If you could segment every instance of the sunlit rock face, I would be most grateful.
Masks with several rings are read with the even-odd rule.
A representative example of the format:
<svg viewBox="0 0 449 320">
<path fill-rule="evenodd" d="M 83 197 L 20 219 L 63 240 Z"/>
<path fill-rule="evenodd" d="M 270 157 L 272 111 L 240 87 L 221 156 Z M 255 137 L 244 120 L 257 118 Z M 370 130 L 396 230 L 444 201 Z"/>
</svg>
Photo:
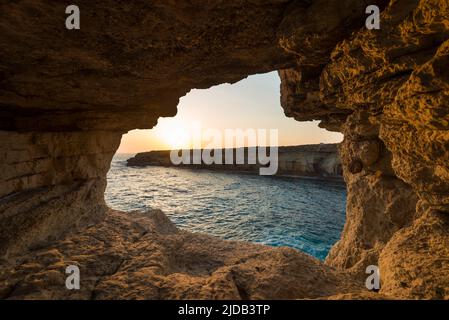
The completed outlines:
<svg viewBox="0 0 449 320">
<path fill-rule="evenodd" d="M 319 93 L 316 85 L 307 90 L 300 86 L 304 79 L 309 79 L 308 73 L 303 77 L 300 67 L 280 73 L 284 83 L 298 83 L 296 93 L 289 89 L 283 90 L 283 100 L 289 114 L 300 120 L 323 119 L 322 126 L 346 134 L 340 149 L 346 182 L 348 186 L 347 221 L 342 237 L 329 254 L 327 263 L 363 275 L 367 265 L 380 263 L 384 293 L 392 293 L 403 297 L 448 298 L 448 244 L 447 213 L 449 213 L 449 81 L 449 4 L 445 1 L 392 1 L 382 15 L 381 29 L 374 32 L 363 29 L 338 44 L 330 55 L 330 62 L 326 64 L 319 76 Z M 300 97 L 305 102 L 296 104 Z M 322 115 L 325 109 L 329 116 Z M 341 116 L 347 111 L 350 116 Z"/>
<path fill-rule="evenodd" d="M 327 264 L 362 276 L 368 264 L 380 265 L 383 293 L 398 297 L 449 298 L 448 288 L 449 140 L 449 6 L 447 1 L 427 0 L 381 1 L 342 0 L 266 1 L 134 1 L 130 2 L 79 0 L 77 4 L 81 10 L 81 31 L 65 30 L 65 4 L 47 0 L 0 3 L 0 57 L 0 99 L 0 129 L 2 161 L 0 165 L 0 253 L 3 257 L 13 255 L 45 240 L 57 239 L 75 227 L 100 219 L 106 210 L 103 198 L 106 172 L 123 133 L 136 128 L 152 128 L 160 116 L 174 116 L 179 98 L 193 88 L 206 88 L 216 84 L 237 81 L 251 74 L 278 70 L 281 78 L 281 102 L 287 115 L 299 120 L 321 120 L 321 127 L 346 134 L 340 149 L 344 175 L 348 188 L 347 222 L 342 237 L 327 257 Z M 364 29 L 367 4 L 377 4 L 382 10 L 380 31 Z"/>
</svg>

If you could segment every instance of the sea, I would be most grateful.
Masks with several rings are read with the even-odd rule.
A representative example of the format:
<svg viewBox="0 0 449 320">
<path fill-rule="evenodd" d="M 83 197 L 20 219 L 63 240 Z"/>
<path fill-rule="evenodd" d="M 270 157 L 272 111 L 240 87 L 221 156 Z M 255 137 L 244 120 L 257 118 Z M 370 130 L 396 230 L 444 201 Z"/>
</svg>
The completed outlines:
<svg viewBox="0 0 449 320">
<path fill-rule="evenodd" d="M 108 181 L 105 197 L 109 206 L 114 209 L 125 211 L 162 209 L 178 227 L 187 231 L 204 233 L 228 240 L 241 240 L 273 246 L 288 246 L 309 254 L 323 261 L 334 243 L 339 240 L 345 222 L 346 188 L 344 182 L 296 177 L 262 176 L 247 173 L 211 171 L 207 170 L 152 166 L 144 167 L 126 167 L 126 160 L 134 156 L 133 154 L 115 154 L 107 177 Z"/>
</svg>

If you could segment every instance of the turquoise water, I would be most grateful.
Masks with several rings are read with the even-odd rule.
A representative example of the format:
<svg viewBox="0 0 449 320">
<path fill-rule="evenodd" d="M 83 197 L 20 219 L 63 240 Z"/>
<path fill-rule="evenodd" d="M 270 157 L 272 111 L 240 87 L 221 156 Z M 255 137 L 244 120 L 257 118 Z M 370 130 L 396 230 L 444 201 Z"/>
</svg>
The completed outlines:
<svg viewBox="0 0 449 320">
<path fill-rule="evenodd" d="M 213 172 L 205 170 L 193 170 L 158 167 L 126 167 L 126 160 L 133 155 L 115 155 L 108 176 L 108 185 L 105 197 L 109 206 L 115 209 L 126 211 L 156 208 L 162 209 L 178 227 L 188 231 L 207 233 L 224 239 L 249 241 L 275 246 L 290 246 L 324 260 L 330 248 L 339 238 L 344 225 L 346 189 L 344 183 L 295 178 L 270 177 L 246 174 Z"/>
</svg>

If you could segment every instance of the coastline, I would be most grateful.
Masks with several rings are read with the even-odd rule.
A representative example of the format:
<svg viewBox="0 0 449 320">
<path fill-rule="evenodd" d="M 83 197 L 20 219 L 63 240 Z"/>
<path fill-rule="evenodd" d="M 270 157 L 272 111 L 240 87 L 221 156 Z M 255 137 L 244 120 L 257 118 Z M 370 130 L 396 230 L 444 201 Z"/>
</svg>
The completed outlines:
<svg viewBox="0 0 449 320">
<path fill-rule="evenodd" d="M 278 152 L 278 168 L 277 173 L 272 176 L 278 177 L 303 178 L 338 181 L 343 181 L 341 162 L 338 153 L 338 144 L 318 144 L 314 145 L 310 145 L 279 147 Z M 235 173 L 258 174 L 263 165 L 259 164 L 248 164 L 248 148 L 232 149 L 234 155 L 232 164 L 213 164 L 209 165 L 202 162 L 201 164 L 182 164 L 177 165 L 173 164 L 170 158 L 170 150 L 166 150 L 143 152 L 138 153 L 127 160 L 127 166 L 137 167 L 150 166 L 175 167 L 185 169 L 193 169 Z M 235 157 L 237 150 L 243 151 L 244 157 L 243 164 L 236 164 Z M 218 149 L 224 158 L 226 149 Z M 191 154 L 195 150 L 190 150 Z"/>
</svg>

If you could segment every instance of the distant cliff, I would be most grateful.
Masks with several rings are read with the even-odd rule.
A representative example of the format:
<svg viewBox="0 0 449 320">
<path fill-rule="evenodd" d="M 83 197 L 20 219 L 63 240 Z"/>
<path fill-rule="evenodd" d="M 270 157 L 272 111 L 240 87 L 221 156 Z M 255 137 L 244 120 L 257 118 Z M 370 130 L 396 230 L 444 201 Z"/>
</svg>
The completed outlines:
<svg viewBox="0 0 449 320">
<path fill-rule="evenodd" d="M 279 154 L 277 175 L 288 175 L 318 177 L 323 177 L 342 178 L 342 168 L 338 152 L 337 144 L 318 144 L 316 145 L 307 145 L 297 146 L 279 147 L 278 154 Z M 217 164 L 207 165 L 203 163 L 186 165 L 186 164 L 177 165 L 178 167 L 227 171 L 257 172 L 262 165 L 258 164 L 248 164 L 248 148 L 244 148 L 244 164 L 236 164 L 235 162 L 237 149 L 233 149 L 234 159 L 234 164 Z M 127 166 L 175 166 L 170 159 L 170 151 L 155 151 L 139 153 L 127 160 Z M 222 148 L 223 160 L 226 151 Z"/>
</svg>

